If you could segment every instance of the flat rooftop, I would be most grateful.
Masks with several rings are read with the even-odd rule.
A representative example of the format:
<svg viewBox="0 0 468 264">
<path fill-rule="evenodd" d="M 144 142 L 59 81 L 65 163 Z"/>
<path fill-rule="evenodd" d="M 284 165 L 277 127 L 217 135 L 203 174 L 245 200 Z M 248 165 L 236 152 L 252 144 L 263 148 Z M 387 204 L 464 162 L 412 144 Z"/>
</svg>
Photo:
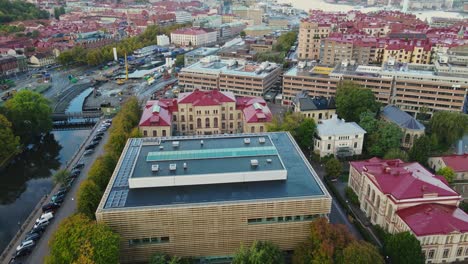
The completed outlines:
<svg viewBox="0 0 468 264">
<path fill-rule="evenodd" d="M 233 203 L 251 200 L 290 199 L 303 197 L 330 197 L 313 169 L 304 157 L 289 133 L 282 132 L 274 133 L 221 135 L 180 137 L 129 139 L 120 161 L 109 184 L 109 193 L 104 196 L 104 210 L 116 208 L 130 208 L 150 206 L 169 207 L 188 204 L 223 203 Z M 208 184 L 199 181 L 194 185 L 131 188 L 129 183 L 133 179 L 138 180 L 142 178 L 162 179 L 176 176 L 183 180 L 201 174 L 210 175 L 222 178 L 233 173 L 249 174 L 253 177 L 267 177 L 259 181 L 250 181 Z M 273 174 L 279 171 L 287 172 L 287 177 L 279 179 L 275 178 L 268 179 Z M 155 173 L 151 168 L 155 163 L 159 165 L 159 170 Z M 170 164 L 176 164 L 177 169 L 172 172 L 169 168 Z M 251 164 L 252 159 L 259 161 L 257 167 Z M 251 139 L 249 145 L 244 142 L 245 138 Z"/>
</svg>

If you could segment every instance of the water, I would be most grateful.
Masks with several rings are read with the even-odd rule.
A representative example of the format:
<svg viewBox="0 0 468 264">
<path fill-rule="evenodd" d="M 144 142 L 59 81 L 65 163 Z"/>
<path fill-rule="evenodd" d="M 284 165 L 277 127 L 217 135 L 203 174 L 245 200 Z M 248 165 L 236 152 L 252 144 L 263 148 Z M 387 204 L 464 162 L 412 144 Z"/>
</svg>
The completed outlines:
<svg viewBox="0 0 468 264">
<path fill-rule="evenodd" d="M 316 9 L 325 10 L 331 12 L 347 12 L 353 10 L 355 10 L 355 6 L 343 4 L 335 4 L 327 3 L 321 0 L 276 0 L 280 3 L 290 3 L 293 7 L 307 11 L 311 9 Z M 430 10 L 428 11 L 416 11 L 412 12 L 419 18 L 422 20 L 428 19 L 428 22 L 431 17 L 438 17 L 457 18 L 468 17 L 468 15 L 455 12 L 438 11 L 434 10 Z M 379 7 L 364 7 L 358 10 L 365 13 L 375 11 L 382 9 Z"/>
<path fill-rule="evenodd" d="M 34 208 L 40 199 L 51 191 L 53 184 L 51 177 L 55 170 L 59 169 L 64 164 L 70 160 L 80 145 L 89 134 L 91 130 L 72 130 L 68 131 L 54 131 L 33 147 L 26 150 L 11 161 L 9 165 L 0 171 L 0 253 L 4 249 L 19 228 L 19 223 L 23 222 Z"/>
<path fill-rule="evenodd" d="M 82 92 L 76 97 L 70 101 L 69 105 L 65 111 L 66 113 L 81 112 L 82 110 L 84 101 L 88 95 L 89 95 L 93 92 L 93 88 L 88 88 Z"/>
</svg>

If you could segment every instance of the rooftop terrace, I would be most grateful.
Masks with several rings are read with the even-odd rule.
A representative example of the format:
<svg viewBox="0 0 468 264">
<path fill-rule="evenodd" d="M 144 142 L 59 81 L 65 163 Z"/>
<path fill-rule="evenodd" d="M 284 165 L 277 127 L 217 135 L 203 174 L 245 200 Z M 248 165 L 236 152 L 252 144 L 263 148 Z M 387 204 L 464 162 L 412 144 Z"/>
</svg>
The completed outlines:
<svg viewBox="0 0 468 264">
<path fill-rule="evenodd" d="M 125 150 L 108 188 L 109 193 L 104 196 L 104 209 L 155 206 L 169 207 L 183 204 L 234 203 L 252 200 L 290 199 L 302 197 L 329 196 L 315 173 L 302 154 L 290 135 L 284 132 L 277 133 L 224 135 L 184 137 L 129 139 Z M 155 171 L 153 165 L 158 165 L 159 169 Z M 250 139 L 250 144 L 245 142 L 246 137 Z M 175 168 L 171 169 L 171 164 L 176 164 Z M 257 162 L 252 165 L 252 159 Z M 149 181 L 149 186 L 143 186 Z"/>
</svg>

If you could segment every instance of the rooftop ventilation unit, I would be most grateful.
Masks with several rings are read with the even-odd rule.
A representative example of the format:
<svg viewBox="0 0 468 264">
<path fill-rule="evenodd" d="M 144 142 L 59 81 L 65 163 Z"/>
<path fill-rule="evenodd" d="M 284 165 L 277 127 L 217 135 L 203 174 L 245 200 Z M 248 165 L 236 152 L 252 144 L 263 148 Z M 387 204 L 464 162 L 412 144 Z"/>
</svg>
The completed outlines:
<svg viewBox="0 0 468 264">
<path fill-rule="evenodd" d="M 250 144 L 250 138 L 244 138 L 244 144 Z"/>
<path fill-rule="evenodd" d="M 260 137 L 258 140 L 260 144 L 264 144 L 265 142 L 265 138 L 264 137 Z"/>
<path fill-rule="evenodd" d="M 267 161 L 266 159 L 267 163 L 272 163 L 272 159 L 267 159 Z"/>
<path fill-rule="evenodd" d="M 258 165 L 258 160 L 256 159 L 252 159 L 250 162 L 252 167 L 257 167 Z"/>
<path fill-rule="evenodd" d="M 159 149 L 162 150 L 164 149 L 164 146 L 160 146 Z"/>
<path fill-rule="evenodd" d="M 179 147 L 179 141 L 173 141 L 172 144 L 173 147 L 175 148 Z"/>
<path fill-rule="evenodd" d="M 153 164 L 151 168 L 152 172 L 158 172 L 159 170 L 159 165 L 158 164 L 154 164 L 154 166 Z"/>
<path fill-rule="evenodd" d="M 186 169 L 187 169 L 187 163 L 184 162 L 183 164 L 183 168 Z"/>
<path fill-rule="evenodd" d="M 177 166 L 176 164 L 170 164 L 169 167 L 170 171 L 175 171 Z"/>
<path fill-rule="evenodd" d="M 200 142 L 201 146 L 205 145 L 204 144 L 204 141 L 202 139 Z"/>
</svg>

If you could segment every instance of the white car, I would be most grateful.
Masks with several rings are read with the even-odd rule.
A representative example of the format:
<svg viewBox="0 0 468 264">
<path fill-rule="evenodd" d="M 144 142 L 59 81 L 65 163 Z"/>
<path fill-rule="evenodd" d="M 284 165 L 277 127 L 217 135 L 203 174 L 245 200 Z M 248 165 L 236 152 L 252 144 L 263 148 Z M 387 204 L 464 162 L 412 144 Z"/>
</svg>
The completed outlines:
<svg viewBox="0 0 468 264">
<path fill-rule="evenodd" d="M 48 213 L 43 213 L 41 216 L 41 217 L 36 220 L 36 224 L 40 223 L 41 222 L 48 221 L 54 217 L 53 213 L 51 212 L 46 212 Z"/>
<path fill-rule="evenodd" d="M 27 241 L 22 241 L 20 245 L 17 246 L 16 251 L 19 251 L 25 248 L 34 246 L 35 244 L 33 240 L 25 240 Z"/>
</svg>

